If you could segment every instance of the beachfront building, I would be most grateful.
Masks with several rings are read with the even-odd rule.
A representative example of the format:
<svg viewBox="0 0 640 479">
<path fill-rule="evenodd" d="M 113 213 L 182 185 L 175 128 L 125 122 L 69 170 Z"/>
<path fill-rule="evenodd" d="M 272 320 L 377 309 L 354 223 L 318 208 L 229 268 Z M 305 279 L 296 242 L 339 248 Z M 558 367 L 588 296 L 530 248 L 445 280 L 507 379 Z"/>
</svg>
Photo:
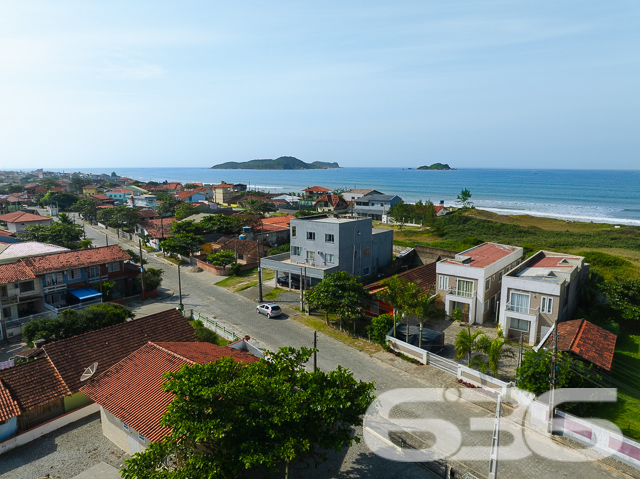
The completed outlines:
<svg viewBox="0 0 640 479">
<path fill-rule="evenodd" d="M 518 338 L 522 335 L 527 342 L 533 346 L 548 332 L 554 323 L 569 320 L 576 308 L 582 284 L 589 274 L 589 265 L 584 263 L 584 257 L 545 251 L 539 251 L 515 268 L 507 272 L 503 277 L 501 293 L 503 307 L 500 308 L 500 324 L 507 338 Z"/>
<path fill-rule="evenodd" d="M 348 202 L 354 201 L 367 195 L 372 194 L 383 194 L 382 192 L 372 189 L 359 189 L 355 188 L 344 192 L 342 197 Z"/>
<path fill-rule="evenodd" d="M 464 318 L 472 324 L 482 324 L 486 321 L 496 321 L 501 292 L 503 275 L 521 263 L 524 249 L 520 247 L 493 243 L 485 243 L 459 253 L 452 259 L 444 259 L 436 263 L 437 278 L 436 291 L 443 301 L 447 315 L 451 316 L 456 308 L 463 312 Z"/>
<path fill-rule="evenodd" d="M 353 208 L 353 215 L 360 217 L 366 217 L 371 218 L 376 221 L 383 221 L 383 217 L 387 215 L 389 210 L 393 205 L 402 201 L 402 198 L 396 195 L 387 195 L 371 193 L 355 200 L 355 204 Z"/>
<path fill-rule="evenodd" d="M 228 204 L 233 196 L 234 196 L 233 185 L 222 182 L 222 183 L 215 185 L 211 186 L 214 195 L 213 198 L 215 203 L 220 204 Z"/>
<path fill-rule="evenodd" d="M 354 276 L 369 277 L 377 274 L 381 270 L 392 263 L 393 231 L 373 228 L 371 218 L 354 218 L 332 217 L 325 215 L 316 215 L 290 220 L 290 231 L 291 245 L 290 252 L 276 255 L 261 259 L 261 267 L 276 271 L 275 279 L 281 274 L 306 277 L 309 285 L 315 284 L 324 278 L 327 274 L 339 271 L 345 271 Z"/>
</svg>

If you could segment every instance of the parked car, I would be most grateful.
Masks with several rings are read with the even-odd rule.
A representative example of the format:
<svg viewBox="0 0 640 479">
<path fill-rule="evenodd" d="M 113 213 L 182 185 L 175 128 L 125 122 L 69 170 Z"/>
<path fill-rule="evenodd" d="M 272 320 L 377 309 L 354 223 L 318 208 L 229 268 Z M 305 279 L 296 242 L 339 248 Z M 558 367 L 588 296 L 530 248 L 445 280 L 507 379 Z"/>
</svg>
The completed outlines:
<svg viewBox="0 0 640 479">
<path fill-rule="evenodd" d="M 289 287 L 289 280 L 288 276 L 280 276 L 282 277 L 278 277 L 277 281 L 280 286 Z M 299 289 L 300 288 L 300 284 L 299 279 L 292 277 L 291 280 L 291 287 L 295 289 Z"/>
<path fill-rule="evenodd" d="M 264 303 L 259 305 L 258 305 L 256 310 L 258 313 L 266 315 L 268 318 L 279 317 L 282 313 L 280 306 L 274 303 Z"/>
</svg>

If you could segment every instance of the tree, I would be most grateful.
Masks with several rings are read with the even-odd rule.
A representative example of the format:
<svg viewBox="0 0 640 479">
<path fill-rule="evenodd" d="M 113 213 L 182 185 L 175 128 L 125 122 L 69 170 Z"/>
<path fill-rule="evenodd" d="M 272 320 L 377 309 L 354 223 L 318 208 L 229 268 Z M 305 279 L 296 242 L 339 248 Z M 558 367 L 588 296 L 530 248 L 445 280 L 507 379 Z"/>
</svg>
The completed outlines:
<svg viewBox="0 0 640 479">
<path fill-rule="evenodd" d="M 461 204 L 463 208 L 472 208 L 473 204 L 470 200 L 470 199 L 472 195 L 469 189 L 463 188 L 458 196 L 457 194 L 457 200 L 455 201 Z"/>
<path fill-rule="evenodd" d="M 100 211 L 97 216 L 99 222 L 113 228 L 133 230 L 136 223 L 140 222 L 140 215 L 136 210 L 125 205 L 121 205 L 114 208 L 108 208 Z"/>
<path fill-rule="evenodd" d="M 141 259 L 140 255 L 131 249 L 125 249 L 123 250 L 131 256 L 131 261 L 139 265 L 141 264 Z M 148 261 L 143 258 L 142 259 L 142 266 L 148 263 Z"/>
<path fill-rule="evenodd" d="M 397 222 L 403 223 L 407 220 L 411 220 L 411 206 L 403 201 L 399 201 L 401 202 L 396 203 L 390 207 L 387 213 L 390 216 Z"/>
<path fill-rule="evenodd" d="M 385 344 L 386 337 L 389 332 L 394 325 L 394 317 L 389 314 L 384 314 L 376 317 L 371 317 L 371 324 L 366 327 L 367 331 L 374 342 L 381 344 Z"/>
<path fill-rule="evenodd" d="M 172 254 L 179 254 L 183 256 L 189 256 L 193 253 L 200 250 L 201 245 L 204 243 L 204 239 L 200 236 L 188 233 L 184 233 L 180 234 L 174 235 L 164 240 L 159 243 L 160 248 Z"/>
<path fill-rule="evenodd" d="M 199 223 L 197 223 L 193 220 L 184 220 L 172 223 L 169 231 L 173 234 L 179 234 L 186 233 L 198 235 L 202 235 L 204 232 L 203 226 Z"/>
<path fill-rule="evenodd" d="M 312 457 L 317 458 L 325 450 L 338 450 L 360 440 L 352 432 L 353 425 L 362 425 L 362 416 L 373 399 L 373 384 L 355 380 L 351 371 L 341 367 L 331 372 L 308 372 L 299 366 L 307 361 L 314 350 L 306 349 L 281 348 L 279 352 L 254 363 L 242 364 L 229 357 L 210 363 L 182 367 L 179 371 L 166 373 L 167 380 L 161 387 L 174 396 L 159 424 L 171 428 L 171 433 L 160 441 L 149 444 L 146 450 L 128 459 L 122 473 L 123 478 L 169 479 L 210 477 L 227 478 L 241 477 L 252 469 L 275 470 L 294 461 Z"/>
<path fill-rule="evenodd" d="M 422 332 L 424 323 L 429 321 L 435 318 L 444 316 L 446 313 L 443 307 L 439 306 L 440 295 L 436 295 L 432 294 L 432 291 L 428 291 L 420 296 L 414 309 L 415 314 L 418 319 L 420 332 L 418 348 L 422 348 Z"/>
<path fill-rule="evenodd" d="M 157 199 L 162 203 L 157 207 L 156 211 L 160 216 L 165 217 L 171 217 L 175 216 L 177 206 L 181 203 L 172 196 L 165 194 L 157 194 Z"/>
<path fill-rule="evenodd" d="M 44 207 L 49 206 L 55 206 L 59 207 L 62 211 L 69 210 L 71 206 L 77 203 L 79 199 L 77 195 L 69 193 L 63 192 L 55 192 L 49 191 L 40 201 L 40 205 Z"/>
<path fill-rule="evenodd" d="M 71 210 L 76 212 L 80 214 L 82 218 L 92 223 L 97 219 L 98 209 L 98 201 L 93 198 L 87 198 L 80 200 L 71 207 Z"/>
<path fill-rule="evenodd" d="M 145 282 L 145 291 L 148 292 L 152 291 L 156 289 L 161 285 L 164 272 L 163 270 L 154 268 L 146 268 L 143 273 Z"/>
<path fill-rule="evenodd" d="M 466 355 L 467 355 L 467 365 L 471 367 L 471 356 L 472 352 L 477 351 L 479 339 L 486 334 L 482 330 L 478 330 L 472 333 L 471 331 L 470 324 L 467 324 L 467 328 L 460 331 L 456 336 L 454 344 L 454 349 L 456 352 L 455 358 L 459 359 Z M 457 308 L 456 311 L 460 311 Z"/>
<path fill-rule="evenodd" d="M 609 281 L 605 282 L 602 287 L 607 297 L 610 307 L 619 314 L 622 319 L 631 320 L 640 320 L 640 280 L 636 279 L 635 280 Z"/>
<path fill-rule="evenodd" d="M 71 178 L 68 184 L 69 191 L 79 194 L 83 192 L 83 187 L 89 185 L 91 182 L 91 180 L 75 176 Z"/>
<path fill-rule="evenodd" d="M 315 210 L 314 210 L 302 209 L 304 210 L 299 210 L 294 213 L 294 216 L 297 218 L 316 215 L 319 213 Z"/>
<path fill-rule="evenodd" d="M 82 226 L 76 224 L 64 222 L 53 222 L 50 226 L 42 225 L 35 225 L 26 227 L 26 229 L 18 234 L 19 239 L 26 241 L 33 241 L 53 244 L 71 249 L 77 249 L 80 245 L 84 232 Z"/>
<path fill-rule="evenodd" d="M 478 355 L 473 358 L 472 364 L 480 369 L 481 372 L 486 373 L 488 369 L 492 372 L 493 376 L 497 378 L 499 374 L 499 362 L 504 357 L 512 358 L 515 357 L 515 353 L 509 348 L 505 348 L 505 341 L 503 337 L 499 336 L 492 340 L 486 336 L 482 336 L 478 338 L 476 346 L 477 350 L 487 356 L 487 361 L 484 361 L 483 355 Z"/>
<path fill-rule="evenodd" d="M 337 314 L 340 319 L 340 326 L 342 329 L 342 319 L 350 319 L 358 317 L 362 314 L 362 308 L 369 296 L 361 284 L 357 281 L 355 277 L 343 271 L 339 271 L 328 275 L 319 283 L 308 291 L 307 297 L 310 307 L 325 310 L 327 324 L 329 324 L 329 314 Z"/>
<path fill-rule="evenodd" d="M 236 260 L 234 251 L 228 250 L 224 250 L 226 251 L 221 251 L 208 255 L 207 260 L 213 265 L 222 268 L 224 268 L 229 265 L 234 264 Z"/>
<path fill-rule="evenodd" d="M 255 214 L 264 214 L 264 213 L 276 211 L 276 207 L 271 203 L 264 201 L 253 199 L 241 201 L 242 206 L 245 208 L 248 213 Z"/>
<path fill-rule="evenodd" d="M 30 345 L 36 340 L 42 339 L 46 343 L 63 339 L 124 322 L 135 317 L 134 313 L 124 306 L 112 303 L 101 303 L 79 310 L 66 309 L 56 318 L 43 318 L 30 321 L 23 329 L 23 337 Z"/>
<path fill-rule="evenodd" d="M 391 278 L 384 279 L 379 283 L 386 288 L 377 293 L 377 297 L 391 304 L 393 311 L 393 315 L 395 319 L 393 326 L 393 335 L 396 336 L 396 324 L 399 320 L 401 315 L 406 315 L 408 320 L 408 314 L 417 307 L 421 291 L 414 283 L 410 283 L 394 274 Z M 407 337 L 409 329 L 407 324 Z"/>
<path fill-rule="evenodd" d="M 196 205 L 188 202 L 183 202 L 176 206 L 174 215 L 178 220 L 182 220 L 190 216 L 197 214 L 199 211 Z"/>
<path fill-rule="evenodd" d="M 24 191 L 24 187 L 21 185 L 9 185 L 7 188 L 8 193 L 16 194 L 17 193 L 21 193 Z"/>
</svg>

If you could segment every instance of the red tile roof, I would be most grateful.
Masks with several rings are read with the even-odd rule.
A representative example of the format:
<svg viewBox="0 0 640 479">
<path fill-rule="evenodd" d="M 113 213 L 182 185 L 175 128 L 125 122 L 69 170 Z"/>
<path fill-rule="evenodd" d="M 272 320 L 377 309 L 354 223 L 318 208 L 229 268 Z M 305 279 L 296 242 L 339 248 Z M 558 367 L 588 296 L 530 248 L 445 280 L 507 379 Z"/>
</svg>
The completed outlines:
<svg viewBox="0 0 640 479">
<path fill-rule="evenodd" d="M 97 374 L 103 372 L 145 344 L 149 341 L 191 342 L 195 340 L 193 327 L 182 316 L 176 309 L 169 309 L 164 311 L 127 322 L 101 329 L 63 340 L 47 344 L 42 347 L 44 352 L 51 360 L 67 385 L 70 391 L 75 392 L 83 385 L 80 380 L 85 368 L 98 361 Z"/>
<path fill-rule="evenodd" d="M 424 292 L 428 291 L 434 287 L 436 282 L 436 262 L 417 267 L 401 273 L 396 276 L 402 278 L 408 282 L 413 283 L 420 287 Z M 368 285 L 364 287 L 370 294 L 377 293 L 385 288 L 380 283 L 380 281 Z"/>
<path fill-rule="evenodd" d="M 291 218 L 292 219 L 296 219 L 294 215 L 286 215 L 282 216 L 276 216 L 268 218 L 265 218 L 261 220 L 263 224 L 263 225 L 270 224 L 277 225 L 281 225 L 289 227 Z"/>
<path fill-rule="evenodd" d="M 118 245 L 113 245 L 104 247 L 78 250 L 31 257 L 22 260 L 31 271 L 37 275 L 43 274 L 51 272 L 90 266 L 94 266 L 103 264 L 131 259 L 128 253 L 124 252 Z"/>
<path fill-rule="evenodd" d="M 5 369 L 0 370 L 0 380 L 9 392 L 12 398 L 18 404 L 21 413 L 35 407 L 44 405 L 52 401 L 63 397 L 71 393 L 49 359 L 45 357 L 37 359 Z M 12 405 L 3 403 L 0 407 L 0 415 L 11 414 L 14 410 Z"/>
<path fill-rule="evenodd" d="M 114 200 L 110 197 L 106 195 L 102 194 L 97 194 L 93 195 L 90 195 L 90 198 L 93 198 L 99 201 L 112 201 Z"/>
<path fill-rule="evenodd" d="M 221 244 L 220 250 L 230 250 L 239 253 L 243 254 L 248 253 L 256 249 L 259 243 L 257 241 L 247 240 L 242 240 L 235 238 L 229 240 L 223 239 L 218 243 Z M 265 245 L 265 251 L 267 248 Z"/>
<path fill-rule="evenodd" d="M 555 255 L 551 256 L 543 255 L 540 259 L 534 262 L 527 265 L 528 267 L 549 268 L 565 267 L 569 268 L 573 268 L 575 264 L 565 262 L 563 265 L 562 261 L 566 259 L 569 260 L 574 260 L 579 261 L 583 258 L 573 256 L 565 255 L 567 256 L 561 255 L 557 256 Z"/>
<path fill-rule="evenodd" d="M 485 243 L 458 254 L 457 256 L 462 256 L 469 259 L 463 263 L 466 266 L 480 268 L 484 268 L 515 252 L 517 248 L 513 246 L 497 244 L 498 243 Z M 459 264 L 459 262 L 452 260 L 445 260 L 444 263 Z"/>
<path fill-rule="evenodd" d="M 188 190 L 186 191 L 181 191 L 177 192 L 174 196 L 179 200 L 185 200 L 196 194 L 203 194 L 193 190 Z"/>
<path fill-rule="evenodd" d="M 22 211 L 16 211 L 14 212 L 8 213 L 0 216 L 0 221 L 9 222 L 7 223 L 27 222 L 43 221 L 47 220 L 52 221 L 51 218 L 30 213 Z"/>
<path fill-rule="evenodd" d="M 14 400 L 9 391 L 0 380 L 0 422 L 19 415 L 20 413 L 20 409 L 18 403 Z"/>
<path fill-rule="evenodd" d="M 212 188 L 233 188 L 233 186 L 232 184 L 222 183 L 221 184 L 213 185 L 212 184 Z"/>
<path fill-rule="evenodd" d="M 344 202 L 343 198 L 338 195 L 324 195 L 319 198 L 318 198 L 314 204 L 314 206 L 321 202 L 325 202 L 329 204 L 333 207 L 337 207 L 340 203 L 341 201 Z"/>
<path fill-rule="evenodd" d="M 146 220 L 139 222 L 140 227 L 147 231 L 147 234 L 151 235 L 152 238 L 158 238 L 156 239 L 166 238 L 172 236 L 170 230 L 172 223 L 179 221 L 175 218 L 156 218 L 152 219 Z"/>
<path fill-rule="evenodd" d="M 611 370 L 617 336 L 610 332 L 584 319 L 577 319 L 558 323 L 558 350 L 563 351 L 569 351 L 586 360 L 607 370 Z M 545 347 L 553 347 L 553 332 L 545 342 Z"/>
<path fill-rule="evenodd" d="M 332 190 L 319 186 L 314 186 L 301 190 L 308 193 L 326 193 L 331 191 Z"/>
<path fill-rule="evenodd" d="M 159 217 L 160 215 L 156 212 L 152 210 L 138 210 L 138 215 L 142 218 L 149 218 L 154 219 Z"/>
<path fill-rule="evenodd" d="M 13 283 L 13 282 L 24 281 L 31 279 L 35 279 L 33 272 L 20 260 L 13 263 L 4 264 L 0 264 L 0 284 Z"/>
<path fill-rule="evenodd" d="M 149 342 L 119 362 L 80 390 L 105 409 L 151 441 L 157 441 L 169 433 L 170 429 L 159 425 L 159 421 L 173 398 L 173 394 L 163 391 L 161 387 L 165 381 L 163 374 L 170 371 L 177 371 L 182 366 L 215 361 L 223 357 L 228 356 L 245 363 L 254 362 L 258 359 L 247 353 L 207 343 L 157 343 Z"/>
</svg>

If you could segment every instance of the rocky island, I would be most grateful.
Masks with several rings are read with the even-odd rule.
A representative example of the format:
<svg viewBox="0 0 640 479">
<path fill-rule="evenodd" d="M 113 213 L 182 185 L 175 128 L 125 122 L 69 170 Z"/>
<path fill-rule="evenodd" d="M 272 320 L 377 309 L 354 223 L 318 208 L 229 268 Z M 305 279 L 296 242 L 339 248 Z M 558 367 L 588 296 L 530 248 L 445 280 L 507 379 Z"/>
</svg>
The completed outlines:
<svg viewBox="0 0 640 479">
<path fill-rule="evenodd" d="M 327 162 L 315 161 L 311 163 L 307 163 L 294 157 L 286 156 L 273 159 L 258 159 L 245 162 L 227 162 L 212 166 L 211 169 L 244 169 L 267 170 L 295 170 L 318 169 L 341 168 L 337 162 Z"/>
<path fill-rule="evenodd" d="M 454 168 L 452 168 L 447 164 L 439 163 L 435 163 L 429 166 L 421 166 L 416 169 L 420 170 L 454 170 Z"/>
</svg>

